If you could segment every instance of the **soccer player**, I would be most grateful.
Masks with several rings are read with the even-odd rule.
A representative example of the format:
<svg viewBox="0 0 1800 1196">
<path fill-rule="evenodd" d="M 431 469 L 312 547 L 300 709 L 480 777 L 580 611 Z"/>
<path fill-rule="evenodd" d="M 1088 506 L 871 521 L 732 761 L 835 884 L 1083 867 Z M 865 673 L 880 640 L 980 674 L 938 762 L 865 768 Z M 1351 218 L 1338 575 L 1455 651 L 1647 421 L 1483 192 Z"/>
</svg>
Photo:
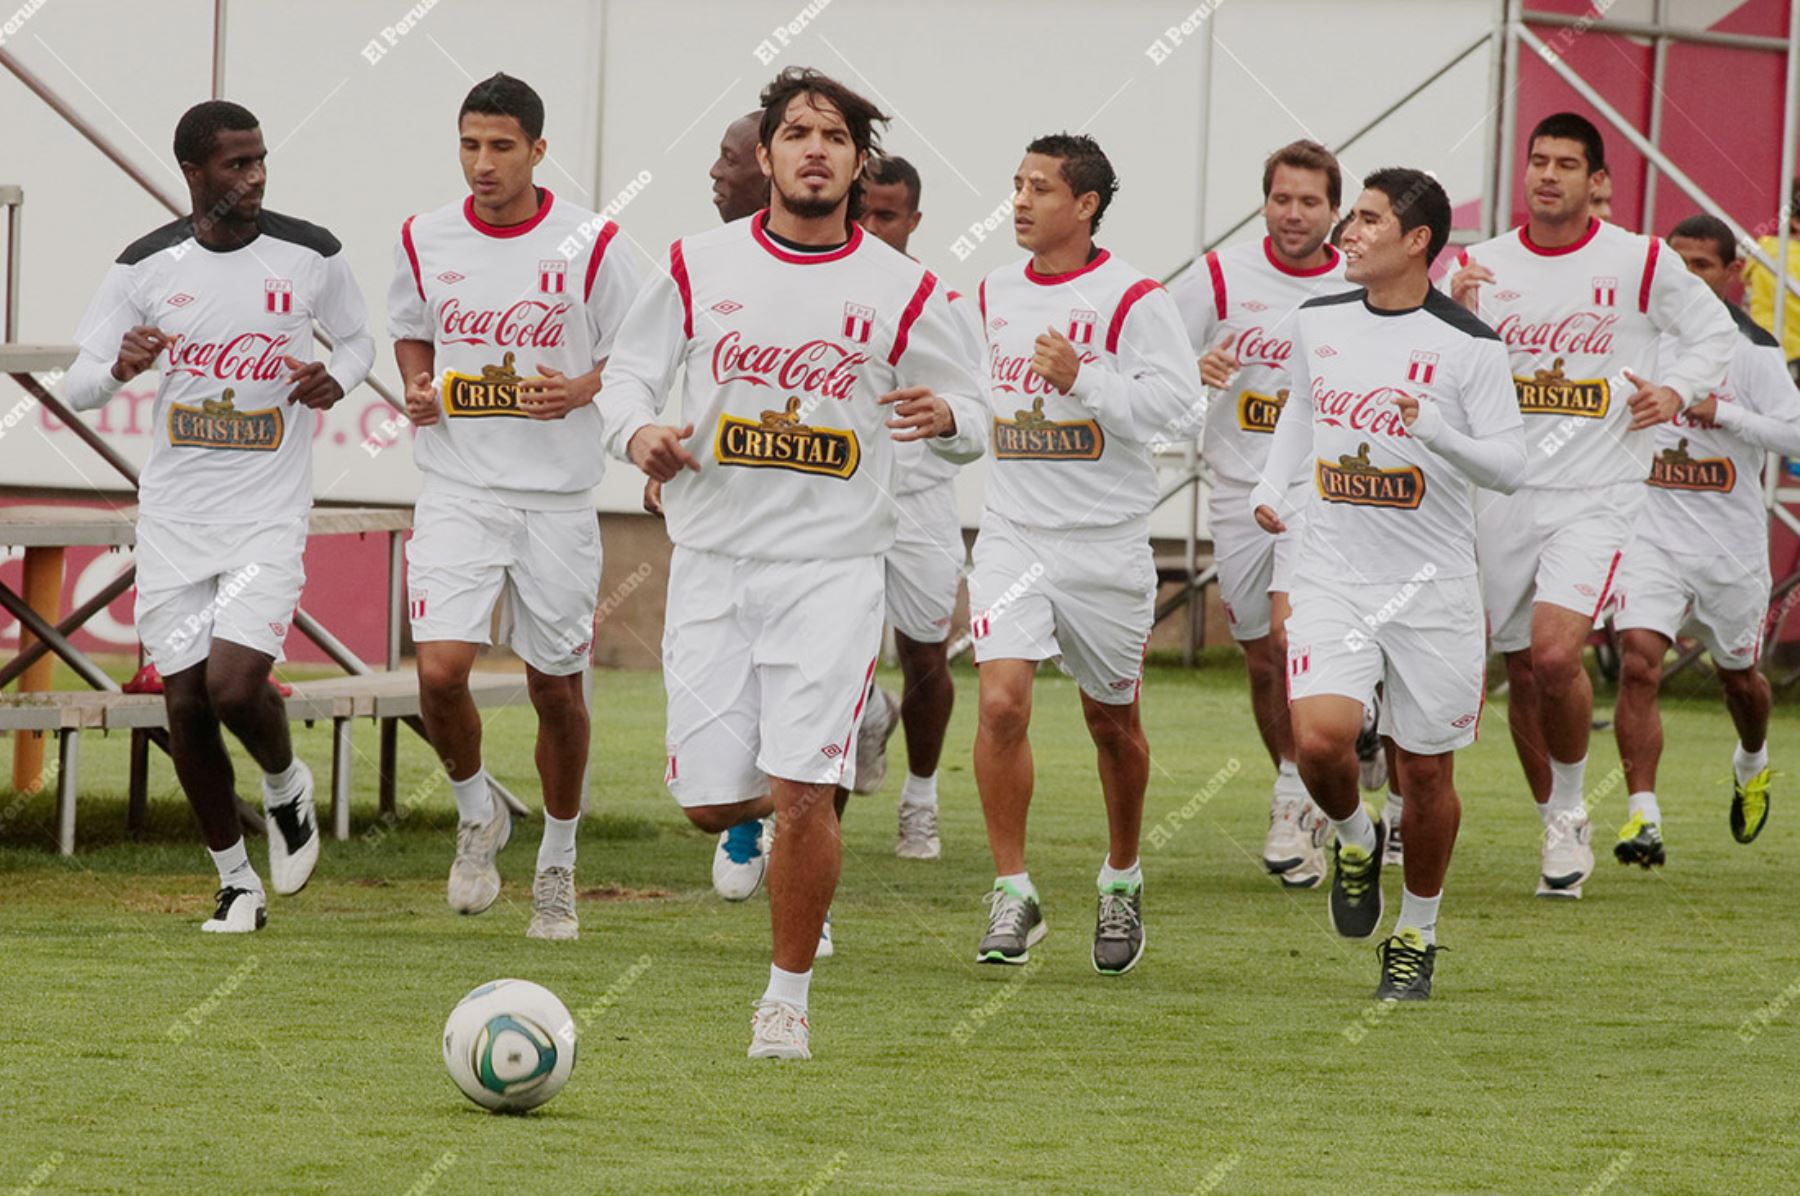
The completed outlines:
<svg viewBox="0 0 1800 1196">
<path fill-rule="evenodd" d="M 1452 205 L 1436 179 L 1418 170 L 1388 167 L 1366 177 L 1343 240 L 1347 280 L 1361 289 L 1308 301 L 1295 320 L 1291 388 L 1253 503 L 1258 523 L 1271 534 L 1283 534 L 1295 500 L 1290 481 L 1302 468 L 1313 476 L 1288 625 L 1288 676 L 1294 739 L 1302 778 L 1337 830 L 1329 905 L 1333 925 L 1344 937 L 1367 938 L 1381 924 L 1384 825 L 1370 818 L 1360 799 L 1354 744 L 1378 683 L 1384 688 L 1380 732 L 1394 742 L 1407 818 L 1403 905 L 1394 933 L 1381 944 L 1377 999 L 1426 999 L 1432 990 L 1438 907 L 1461 813 L 1453 782 L 1454 751 L 1474 741 L 1484 695 L 1485 646 L 1476 573 L 1474 487 L 1512 490 L 1526 471 L 1525 445 L 1503 346 L 1492 329 L 1431 287 L 1427 269 L 1448 241 Z"/>
<path fill-rule="evenodd" d="M 76 409 L 97 409 L 142 372 L 160 367 L 152 445 L 138 491 L 136 627 L 162 682 L 174 764 L 219 873 L 216 909 L 204 932 L 253 932 L 266 924 L 266 890 L 247 856 L 236 803 L 234 772 L 219 727 L 230 728 L 261 769 L 271 880 L 278 895 L 300 891 L 314 870 L 320 846 L 310 770 L 293 754 L 284 701 L 269 682 L 301 592 L 312 487 L 311 448 L 320 413 L 365 379 L 374 358 L 365 305 L 338 241 L 324 228 L 264 209 L 267 151 L 257 118 L 238 104 L 215 99 L 189 108 L 175 127 L 174 152 L 190 191 L 191 213 L 136 240 L 117 259 L 77 330 L 80 353 L 65 383 Z M 315 319 L 337 342 L 328 362 L 313 361 L 311 328 Z"/>
<path fill-rule="evenodd" d="M 974 763 L 996 874 L 978 961 L 1022 965 L 1047 928 L 1026 864 L 1026 822 L 1035 780 L 1028 734 L 1037 664 L 1058 654 L 1080 685 L 1082 712 L 1093 741 L 1110 834 L 1100 871 L 1092 963 L 1102 974 L 1122 974 L 1137 964 L 1145 947 L 1139 838 L 1150 754 L 1138 713 L 1143 656 L 1153 622 L 1156 579 L 1147 522 L 1159 492 L 1150 442 L 1158 436 L 1197 434 L 1205 413 L 1198 372 L 1174 302 L 1160 285 L 1093 242 L 1119 184 L 1110 161 L 1091 137 L 1056 133 L 1030 142 L 1012 181 L 1015 235 L 1030 257 L 993 271 L 980 284 L 979 303 L 987 342 L 994 464 L 970 577 L 971 631 L 979 674 L 979 714 Z"/>
<path fill-rule="evenodd" d="M 1292 350 L 1292 320 L 1301 302 L 1344 289 L 1341 255 L 1327 243 L 1341 204 L 1341 175 L 1338 161 L 1323 145 L 1302 139 L 1273 151 L 1263 164 L 1265 238 L 1206 254 L 1171 287 L 1209 394 L 1202 454 L 1212 475 L 1210 522 L 1221 594 L 1231 633 L 1244 652 L 1250 683 L 1252 713 L 1276 771 L 1263 862 L 1288 887 L 1313 888 L 1323 879 L 1327 819 L 1309 799 L 1295 767 L 1284 685 L 1286 597 L 1298 532 L 1272 539 L 1256 525 L 1247 497 L 1261 475 L 1276 420 L 1289 392 L 1288 359 Z"/>
<path fill-rule="evenodd" d="M 638 271 L 615 241 L 618 226 L 533 184 L 533 168 L 545 157 L 544 106 L 536 91 L 517 78 L 498 73 L 473 87 L 458 112 L 460 156 L 470 195 L 403 222 L 389 295 L 390 323 L 424 481 L 407 550 L 409 602 L 425 728 L 449 776 L 459 815 L 456 851 L 447 883 L 448 903 L 461 914 L 489 909 L 502 889 L 495 857 L 511 836 L 511 813 L 494 799 L 482 763 L 482 723 L 467 682 L 501 596 L 507 599 L 503 631 L 526 667 L 527 689 L 539 723 L 535 755 L 546 809 L 527 935 L 547 940 L 579 937 L 573 872 L 590 726 L 584 692 L 603 557 L 590 491 L 601 479 L 600 415 L 593 405 L 603 364 L 638 286 Z"/>
<path fill-rule="evenodd" d="M 713 183 L 713 202 L 724 222 L 729 223 L 756 213 L 769 205 L 770 181 L 762 172 L 756 152 L 762 113 L 757 111 L 740 116 L 729 125 L 722 136 L 718 156 L 708 173 Z"/>
<path fill-rule="evenodd" d="M 1676 635 L 1692 624 L 1712 656 L 1740 742 L 1733 758 L 1734 788 L 1729 824 L 1739 843 L 1755 840 L 1768 816 L 1770 777 L 1766 740 L 1771 700 L 1770 684 L 1757 668 L 1769 595 L 1768 522 L 1760 483 L 1766 451 L 1800 456 L 1800 396 L 1787 372 L 1778 341 L 1729 303 L 1725 308 L 1741 332 L 1723 384 L 1657 431 L 1648 495 L 1620 570 L 1615 628 L 1620 633 L 1621 677 L 1614 725 L 1630 792 L 1629 818 L 1614 849 L 1617 860 L 1649 868 L 1666 860 L 1655 786 L 1663 740 L 1658 701 L 1663 662 Z M 1667 244 L 1722 301 L 1740 266 L 1730 228 L 1711 215 L 1694 215 L 1676 225 Z"/>
<path fill-rule="evenodd" d="M 790 67 L 765 88 L 757 156 L 773 187 L 769 211 L 674 243 L 666 273 L 655 274 L 630 312 L 604 379 L 605 448 L 663 482 L 673 553 L 663 647 L 668 706 L 666 782 L 692 823 L 714 833 L 776 811 L 781 833 L 767 873 L 774 944 L 770 980 L 752 1018 L 752 1058 L 810 1058 L 810 971 L 842 863 L 835 803 L 853 781 L 857 724 L 879 651 L 883 610 L 883 558 L 893 545 L 896 442 L 919 440 L 954 460 L 971 460 L 983 450 L 985 428 L 954 320 L 936 277 L 851 223 L 860 210 L 860 174 L 877 142 L 878 107 L 819 72 Z M 659 426 L 655 416 L 679 371 L 686 426 Z"/>
<path fill-rule="evenodd" d="M 1584 116 L 1560 112 L 1539 122 L 1529 135 L 1525 177 L 1530 216 L 1526 225 L 1465 251 L 1448 283 L 1453 297 L 1496 329 L 1509 352 L 1530 455 L 1524 484 L 1510 497 L 1485 496 L 1478 506 L 1482 588 L 1493 649 L 1505 655 L 1509 682 L 1509 727 L 1544 828 L 1538 895 L 1577 899 L 1595 863 L 1583 788 L 1594 694 L 1582 661 L 1586 638 L 1608 605 L 1619 560 L 1645 492 L 1650 429 L 1701 398 L 1721 381 L 1738 335 L 1714 296 L 1653 239 L 1631 234 L 1590 215 L 1590 191 L 1605 162 L 1602 136 Z M 1673 340 L 1658 353 L 1657 334 L 1669 333 Z"/>
</svg>

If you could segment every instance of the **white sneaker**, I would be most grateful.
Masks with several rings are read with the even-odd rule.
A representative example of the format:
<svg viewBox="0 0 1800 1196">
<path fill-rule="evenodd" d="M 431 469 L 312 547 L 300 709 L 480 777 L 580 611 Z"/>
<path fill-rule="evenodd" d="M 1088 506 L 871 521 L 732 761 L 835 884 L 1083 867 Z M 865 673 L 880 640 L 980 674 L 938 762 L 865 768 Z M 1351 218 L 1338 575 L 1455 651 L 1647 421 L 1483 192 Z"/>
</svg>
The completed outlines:
<svg viewBox="0 0 1800 1196">
<path fill-rule="evenodd" d="M 859 723 L 853 791 L 859 794 L 873 794 L 881 788 L 887 772 L 887 744 L 899 723 L 900 702 L 894 695 L 876 685 L 873 690 Z"/>
<path fill-rule="evenodd" d="M 1365 706 L 1364 721 L 1355 746 L 1359 762 L 1359 779 L 1362 788 L 1367 791 L 1379 790 L 1386 786 L 1388 781 L 1387 757 L 1378 732 L 1378 718 L 1379 702 Z"/>
<path fill-rule="evenodd" d="M 1384 843 L 1383 867 L 1402 867 L 1404 858 L 1401 823 L 1399 819 L 1383 820 L 1387 828 L 1387 836 Z"/>
<path fill-rule="evenodd" d="M 216 892 L 217 906 L 213 917 L 202 924 L 201 931 L 211 933 L 248 933 L 262 929 L 266 923 L 266 896 L 262 889 L 248 889 L 237 887 L 224 887 Z"/>
<path fill-rule="evenodd" d="M 895 848 L 895 855 L 904 859 L 928 860 L 940 858 L 941 850 L 938 828 L 937 807 L 901 802 L 898 811 L 898 835 Z"/>
<path fill-rule="evenodd" d="M 316 865 L 320 851 L 320 840 L 314 800 L 314 780 L 309 768 L 298 761 L 302 776 L 302 787 L 298 796 L 283 802 L 273 801 L 265 779 L 263 785 L 263 796 L 268 838 L 270 878 L 277 895 L 290 895 L 298 892 L 306 885 Z"/>
<path fill-rule="evenodd" d="M 1309 801 L 1305 796 L 1281 792 L 1278 788 L 1271 799 L 1270 823 L 1262 855 L 1265 868 L 1271 873 L 1279 876 L 1299 865 L 1308 852 L 1305 843 L 1308 836 L 1301 826 L 1300 819 Z"/>
<path fill-rule="evenodd" d="M 1331 831 L 1331 822 L 1309 797 L 1301 800 L 1297 821 L 1298 834 L 1296 842 L 1301 854 L 1298 862 L 1278 876 L 1285 888 L 1314 889 L 1323 881 L 1326 868 L 1325 845 Z"/>
<path fill-rule="evenodd" d="M 834 953 L 831 925 L 831 916 L 828 910 L 821 932 L 819 942 L 815 954 L 815 959 L 830 958 Z"/>
<path fill-rule="evenodd" d="M 1540 876 L 1537 896 L 1579 900 L 1583 884 L 1595 867 L 1595 858 L 1591 846 L 1591 824 L 1584 809 L 1576 813 L 1552 815 L 1545 829 Z"/>
<path fill-rule="evenodd" d="M 579 938 L 579 924 L 575 904 L 574 872 L 572 868 L 553 866 L 537 871 L 533 888 L 533 916 L 526 931 L 527 937 L 548 940 L 573 940 Z"/>
<path fill-rule="evenodd" d="M 712 863 L 712 882 L 715 892 L 725 901 L 740 902 L 748 899 L 760 889 L 765 877 L 769 857 L 764 841 L 766 829 L 762 820 L 752 820 L 719 835 Z"/>
<path fill-rule="evenodd" d="M 752 1039 L 747 1056 L 753 1059 L 810 1060 L 810 1030 L 806 1014 L 786 1003 L 770 1000 L 758 1001 L 752 1020 Z"/>
<path fill-rule="evenodd" d="M 456 853 L 449 876 L 447 891 L 449 906 L 460 914 L 478 914 L 490 908 L 501 891 L 501 878 L 495 861 L 499 852 L 509 842 L 512 825 L 511 813 L 496 799 L 493 816 L 488 823 L 461 822 L 458 828 Z"/>
</svg>

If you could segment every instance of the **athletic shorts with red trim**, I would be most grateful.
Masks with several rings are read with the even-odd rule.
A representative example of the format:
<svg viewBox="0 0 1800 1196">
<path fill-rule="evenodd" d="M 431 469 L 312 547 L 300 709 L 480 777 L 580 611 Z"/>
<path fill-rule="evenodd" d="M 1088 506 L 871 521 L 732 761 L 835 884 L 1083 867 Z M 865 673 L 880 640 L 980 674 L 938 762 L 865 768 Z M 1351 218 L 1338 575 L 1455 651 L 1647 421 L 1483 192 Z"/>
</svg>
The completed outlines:
<svg viewBox="0 0 1800 1196">
<path fill-rule="evenodd" d="M 1754 667 L 1759 657 L 1769 602 L 1771 578 L 1766 555 L 1759 544 L 1745 553 L 1745 561 L 1718 555 L 1685 556 L 1639 539 L 1627 550 L 1616 587 L 1615 630 L 1645 629 L 1672 640 L 1689 631 L 1701 640 L 1718 668 L 1739 671 Z"/>
<path fill-rule="evenodd" d="M 1483 490 L 1477 493 L 1477 549 L 1492 650 L 1504 653 L 1530 648 L 1533 604 L 1546 602 L 1598 620 L 1607 613 L 1621 560 L 1647 489 L 1641 481 L 1610 484 L 1589 489 L 1522 489 L 1509 496 Z"/>
<path fill-rule="evenodd" d="M 676 546 L 671 559 L 663 648 L 667 711 L 667 784 L 681 807 L 737 803 L 768 793 L 770 778 L 847 787 L 854 783 L 855 734 L 880 647 L 884 609 L 883 561 L 880 556 L 809 560 L 743 559 Z"/>
</svg>

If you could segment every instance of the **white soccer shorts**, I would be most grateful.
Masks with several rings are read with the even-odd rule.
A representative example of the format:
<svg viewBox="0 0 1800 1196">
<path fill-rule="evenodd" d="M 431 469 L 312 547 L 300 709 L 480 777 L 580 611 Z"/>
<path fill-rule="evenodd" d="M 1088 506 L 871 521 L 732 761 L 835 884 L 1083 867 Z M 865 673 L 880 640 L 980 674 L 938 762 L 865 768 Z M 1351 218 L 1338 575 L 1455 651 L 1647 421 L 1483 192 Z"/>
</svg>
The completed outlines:
<svg viewBox="0 0 1800 1196">
<path fill-rule="evenodd" d="M 853 785 L 857 726 L 880 649 L 884 596 L 882 557 L 802 560 L 741 559 L 677 546 L 672 555 L 663 641 L 665 684 L 668 696 L 666 781 L 678 804 L 687 808 L 745 801 L 768 792 L 771 777 L 808 784 Z"/>
<path fill-rule="evenodd" d="M 448 641 L 490 644 L 493 612 L 503 593 L 507 599 L 507 641 L 514 652 L 540 673 L 562 676 L 580 672 L 590 658 L 602 561 L 598 524 L 593 510 L 545 511 L 515 509 L 426 491 L 415 509 L 413 534 L 407 544 L 409 610 L 414 642 Z"/>
<path fill-rule="evenodd" d="M 888 621 L 909 638 L 918 643 L 941 643 L 948 638 L 966 554 L 953 484 L 947 482 L 896 498 L 899 516 L 896 542 L 885 558 L 886 606 Z"/>
<path fill-rule="evenodd" d="M 1401 582 L 1353 583 L 1299 579 L 1290 595 L 1293 608 L 1287 623 L 1289 703 L 1320 695 L 1341 695 L 1371 706 L 1378 683 L 1383 690 L 1378 729 L 1415 755 L 1443 755 L 1475 740 L 1484 703 L 1486 652 L 1482 625 L 1480 588 L 1474 576 Z"/>
<path fill-rule="evenodd" d="M 1270 592 L 1286 592 L 1291 587 L 1304 517 L 1303 513 L 1286 520 L 1288 530 L 1278 536 L 1268 534 L 1256 523 L 1250 501 L 1251 488 L 1228 484 L 1214 486 L 1208 510 L 1221 598 L 1232 638 L 1238 642 L 1260 639 L 1270 634 L 1272 628 Z"/>
<path fill-rule="evenodd" d="M 1754 667 L 1760 654 L 1764 623 L 1769 604 L 1771 579 L 1766 557 L 1757 552 L 1755 561 L 1739 562 L 1727 557 L 1678 555 L 1638 540 L 1627 550 L 1616 586 L 1615 629 L 1621 632 L 1633 629 L 1653 630 L 1671 641 L 1691 627 L 1720 668 L 1735 671 Z"/>
<path fill-rule="evenodd" d="M 1111 706 L 1135 702 L 1141 684 L 1144 654 L 1154 617 L 1156 577 L 1151 547 L 1141 527 L 1122 538 L 1115 529 L 1064 531 L 1025 529 L 988 510 L 974 546 L 974 568 L 970 576 L 971 632 L 977 663 L 1000 659 L 1043 660 L 1059 655 L 1088 697 Z"/>
<path fill-rule="evenodd" d="M 165 520 L 139 515 L 135 556 L 137 571 L 136 630 L 150 658 L 164 676 L 176 674 L 206 660 L 214 638 L 228 640 L 282 661 L 284 642 L 304 584 L 303 556 L 308 532 L 307 518 L 243 524 L 204 524 Z"/>
<path fill-rule="evenodd" d="M 1647 487 L 1641 482 L 1609 484 L 1592 490 L 1530 489 L 1506 495 L 1485 491 L 1477 493 L 1477 537 L 1483 597 L 1493 649 L 1504 654 L 1529 648 L 1534 602 L 1550 603 L 1597 620 L 1605 615 L 1619 564 Z"/>
</svg>

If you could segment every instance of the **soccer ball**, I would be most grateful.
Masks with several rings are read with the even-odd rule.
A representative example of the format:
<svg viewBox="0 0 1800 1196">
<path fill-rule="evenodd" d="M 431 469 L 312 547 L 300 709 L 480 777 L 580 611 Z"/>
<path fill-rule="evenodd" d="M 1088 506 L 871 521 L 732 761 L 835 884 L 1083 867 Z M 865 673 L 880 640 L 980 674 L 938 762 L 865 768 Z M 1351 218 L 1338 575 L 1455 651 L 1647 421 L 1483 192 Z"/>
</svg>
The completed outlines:
<svg viewBox="0 0 1800 1196">
<path fill-rule="evenodd" d="M 569 1011 L 551 991 L 535 983 L 517 979 L 499 979 L 477 987 L 465 996 L 452 1011 L 443 1030 L 443 1057 L 452 1081 L 474 1102 L 496 1112 L 521 1112 L 546 1103 L 564 1087 L 575 1063 L 577 1034 Z"/>
</svg>

